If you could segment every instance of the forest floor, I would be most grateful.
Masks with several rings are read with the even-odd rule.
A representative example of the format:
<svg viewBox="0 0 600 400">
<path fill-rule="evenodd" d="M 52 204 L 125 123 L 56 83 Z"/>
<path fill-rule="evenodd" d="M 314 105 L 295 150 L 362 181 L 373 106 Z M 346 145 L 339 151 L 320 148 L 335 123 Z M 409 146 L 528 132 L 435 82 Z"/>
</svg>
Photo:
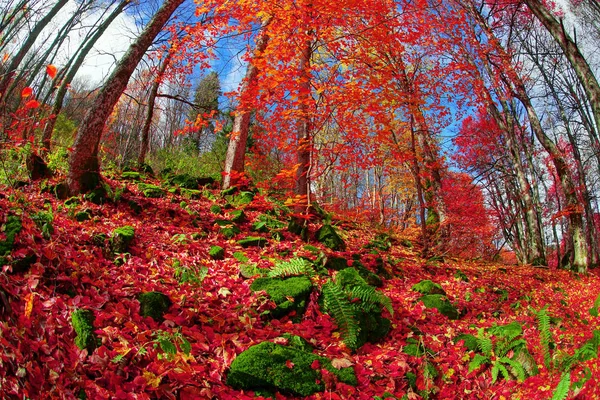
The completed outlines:
<svg viewBox="0 0 600 400">
<path fill-rule="evenodd" d="M 356 222 L 332 220 L 346 247 L 335 252 L 313 239 L 323 220 L 316 217 L 310 222 L 307 241 L 281 227 L 276 233 L 252 231 L 257 221 L 289 221 L 284 207 L 257 193 L 249 204 L 210 188 L 198 192 L 175 189 L 156 179 L 144 179 L 147 184 L 163 185 L 164 197 L 146 198 L 136 180 L 108 179 L 114 201 L 98 205 L 82 197 L 61 201 L 47 188 L 57 180 L 25 185 L 19 189 L 2 188 L 0 195 L 0 243 L 8 244 L 8 216 L 18 216 L 22 225 L 7 253 L 0 277 L 0 398 L 177 399 L 256 399 L 253 391 L 230 388 L 225 382 L 233 359 L 250 347 L 267 340 L 282 343 L 281 334 L 290 333 L 307 339 L 314 347 L 314 353 L 334 360 L 337 366 L 353 366 L 359 383 L 355 387 L 324 376 L 325 390 L 307 397 L 317 399 L 427 398 L 434 399 L 499 399 L 600 398 L 600 367 L 597 356 L 598 346 L 600 277 L 597 269 L 580 276 L 567 271 L 448 258 L 422 259 L 410 241 L 399 234 L 385 236 L 387 245 L 373 246 L 380 232 Z M 278 262 L 302 256 L 312 260 L 324 255 L 355 260 L 383 277 L 380 291 L 391 299 L 394 315 L 384 310 L 382 315 L 392 320 L 388 336 L 376 343 L 368 343 L 353 352 L 347 347 L 334 319 L 320 309 L 314 294 L 302 318 L 267 318 L 263 314 L 274 306 L 262 293 L 249 290 L 254 277 L 244 278 L 240 273 L 241 265 L 271 268 Z M 423 295 L 411 288 L 426 278 L 440 285 L 461 316 L 452 320 L 418 300 Z M 89 352 L 76 346 L 71 314 L 77 309 L 92 310 L 97 346 Z M 161 322 L 140 315 L 139 293 L 159 290 L 173 302 Z M 127 225 L 134 227 L 134 239 L 122 254 L 108 251 L 115 229 Z M 223 225 L 242 208 L 245 215 L 230 239 L 224 236 Z M 259 247 L 242 247 L 237 241 L 248 236 L 262 236 L 268 241 Z M 520 329 L 507 339 L 492 328 L 515 322 Z M 514 350 L 525 344 L 536 365 L 515 358 Z M 209 253 L 213 245 L 224 248 L 224 259 L 214 259 Z M 478 345 L 469 350 L 467 336 L 457 339 L 460 334 L 471 334 Z M 549 335 L 541 335 L 544 316 L 549 316 Z M 317 288 L 326 278 L 312 278 Z M 294 398 L 287 393 L 277 393 L 276 398 Z M 475 360 L 481 366 L 468 371 Z"/>
</svg>

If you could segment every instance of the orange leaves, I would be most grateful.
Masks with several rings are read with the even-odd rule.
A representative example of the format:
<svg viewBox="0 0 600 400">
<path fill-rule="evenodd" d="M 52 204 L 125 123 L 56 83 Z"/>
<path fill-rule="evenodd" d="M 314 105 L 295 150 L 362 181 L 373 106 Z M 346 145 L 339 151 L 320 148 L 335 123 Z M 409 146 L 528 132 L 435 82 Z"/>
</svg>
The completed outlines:
<svg viewBox="0 0 600 400">
<path fill-rule="evenodd" d="M 50 64 L 46 66 L 46 72 L 53 80 L 55 77 L 57 72 L 57 68 L 54 65 Z"/>
<path fill-rule="evenodd" d="M 30 87 L 26 87 L 22 90 L 21 95 L 21 97 L 25 99 L 26 98 L 30 97 L 33 93 L 33 89 Z"/>
<path fill-rule="evenodd" d="M 34 109 L 39 107 L 40 105 L 40 103 L 36 100 L 33 99 L 28 101 L 25 104 L 25 108 L 28 109 Z"/>
</svg>

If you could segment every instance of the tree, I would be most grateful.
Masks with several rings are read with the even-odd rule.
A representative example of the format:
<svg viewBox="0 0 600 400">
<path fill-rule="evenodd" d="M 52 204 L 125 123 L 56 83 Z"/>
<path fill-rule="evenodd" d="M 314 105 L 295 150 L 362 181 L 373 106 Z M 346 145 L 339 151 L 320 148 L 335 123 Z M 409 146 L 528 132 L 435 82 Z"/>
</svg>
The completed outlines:
<svg viewBox="0 0 600 400">
<path fill-rule="evenodd" d="M 107 80 L 94 102 L 92 109 L 87 114 L 78 130 L 72 153 L 69 160 L 69 172 L 67 181 L 70 193 L 82 193 L 93 189 L 100 183 L 100 171 L 98 157 L 99 144 L 106 121 L 127 85 L 130 77 L 145 53 L 152 43 L 154 39 L 163 28 L 175 10 L 182 4 L 185 0 L 166 0 L 140 35 L 130 47 Z"/>
</svg>

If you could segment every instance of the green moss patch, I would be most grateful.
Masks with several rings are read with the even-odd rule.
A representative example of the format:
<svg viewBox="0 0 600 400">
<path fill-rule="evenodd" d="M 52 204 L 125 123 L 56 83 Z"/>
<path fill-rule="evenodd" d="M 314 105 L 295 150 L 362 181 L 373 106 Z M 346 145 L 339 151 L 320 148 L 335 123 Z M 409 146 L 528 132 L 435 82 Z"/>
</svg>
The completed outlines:
<svg viewBox="0 0 600 400">
<path fill-rule="evenodd" d="M 142 193 L 145 197 L 150 198 L 159 198 L 164 197 L 165 193 L 163 189 L 158 186 L 150 184 L 142 183 L 138 183 L 137 187 Z"/>
<path fill-rule="evenodd" d="M 266 246 L 268 242 L 266 238 L 260 237 L 255 237 L 251 236 L 244 239 L 239 240 L 237 243 L 243 247 L 245 248 L 250 247 L 262 247 Z"/>
<path fill-rule="evenodd" d="M 81 349 L 87 349 L 89 354 L 97 347 L 97 338 L 95 334 L 93 325 L 95 317 L 91 310 L 77 309 L 72 313 L 71 318 L 72 325 L 77 335 L 75 339 L 75 344 Z"/>
<path fill-rule="evenodd" d="M 253 291 L 257 291 L 264 290 L 275 303 L 277 307 L 271 311 L 271 315 L 276 318 L 283 316 L 293 311 L 295 312 L 296 316 L 301 316 L 305 311 L 309 296 L 312 290 L 312 284 L 309 278 L 305 276 L 282 278 L 269 278 L 271 277 L 257 278 L 249 288 Z"/>
<path fill-rule="evenodd" d="M 336 251 L 340 250 L 344 250 L 346 246 L 344 241 L 341 238 L 334 227 L 328 224 L 324 224 L 315 234 L 316 240 L 324 245 L 329 248 Z"/>
<path fill-rule="evenodd" d="M 357 384 L 356 376 L 352 367 L 337 369 L 333 367 L 328 359 L 292 346 L 284 346 L 269 342 L 264 342 L 251 347 L 239 355 L 232 363 L 227 378 L 227 384 L 237 389 L 256 390 L 275 390 L 285 394 L 297 396 L 308 396 L 326 389 L 320 372 L 323 367 L 337 376 L 340 381 L 353 385 Z"/>
<path fill-rule="evenodd" d="M 182 188 L 180 192 L 182 196 L 188 199 L 200 199 L 203 193 L 199 190 Z"/>
<path fill-rule="evenodd" d="M 229 213 L 231 218 L 231 221 L 238 223 L 244 222 L 246 219 L 246 215 L 243 210 L 234 210 Z"/>
<path fill-rule="evenodd" d="M 140 303 L 140 315 L 149 317 L 153 318 L 155 321 L 159 322 L 163 320 L 163 316 L 170 307 L 172 303 L 168 296 L 160 292 L 152 291 L 154 292 L 148 292 L 142 293 L 138 296 L 138 300 Z"/>
<path fill-rule="evenodd" d="M 230 239 L 241 232 L 241 230 L 236 226 L 225 226 L 220 229 L 220 232 L 225 238 Z M 245 246 L 248 247 L 250 246 Z"/>
<path fill-rule="evenodd" d="M 423 302 L 427 308 L 435 308 L 443 315 L 444 315 L 450 319 L 457 319 L 461 316 L 458 311 L 450 302 L 447 297 L 441 294 L 431 294 L 420 297 L 418 300 Z"/>
<path fill-rule="evenodd" d="M 3 265 L 5 263 L 4 256 L 8 255 L 12 251 L 14 244 L 16 236 L 22 229 L 22 222 L 20 217 L 15 215 L 8 215 L 6 221 L 2 229 L 6 238 L 2 241 L 0 241 L 0 265 Z"/>
<path fill-rule="evenodd" d="M 443 289 L 439 284 L 435 283 L 430 280 L 423 280 L 418 283 L 412 286 L 411 290 L 427 295 L 435 294 L 446 295 L 445 291 Z"/>
<path fill-rule="evenodd" d="M 111 244 L 111 251 L 116 254 L 117 253 L 123 253 L 127 251 L 129 246 L 132 241 L 134 237 L 135 232 L 133 227 L 127 225 L 116 229 L 113 232 L 110 240 Z"/>
<path fill-rule="evenodd" d="M 225 254 L 225 250 L 222 247 L 218 246 L 212 246 L 209 252 L 209 256 L 213 259 L 216 260 L 220 260 L 224 259 Z"/>
<path fill-rule="evenodd" d="M 87 209 L 86 210 L 80 211 L 75 214 L 75 219 L 80 222 L 86 221 L 91 219 L 92 218 L 91 211 Z"/>
<path fill-rule="evenodd" d="M 125 171 L 127 172 L 123 172 L 121 176 L 122 179 L 133 180 L 138 180 L 142 177 L 141 176 L 139 172 L 131 171 Z"/>
</svg>

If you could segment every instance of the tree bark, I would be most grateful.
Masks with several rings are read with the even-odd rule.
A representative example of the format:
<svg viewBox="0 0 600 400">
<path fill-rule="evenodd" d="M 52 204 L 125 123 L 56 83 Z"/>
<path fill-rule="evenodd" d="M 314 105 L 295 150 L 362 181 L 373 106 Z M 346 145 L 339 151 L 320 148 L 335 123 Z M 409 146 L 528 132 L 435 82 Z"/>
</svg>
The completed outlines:
<svg viewBox="0 0 600 400">
<path fill-rule="evenodd" d="M 123 10 L 130 1 L 126 0 L 120 3 L 107 18 L 98 27 L 96 31 L 89 39 L 81 49 L 75 60 L 71 66 L 66 76 L 62 79 L 61 84 L 57 92 L 50 115 L 46 123 L 42 136 L 42 145 L 45 152 L 49 152 L 51 148 L 51 142 L 53 130 L 58 116 L 62 109 L 64 99 L 68 91 L 69 84 L 71 83 L 85 59 L 97 41 L 104 33 L 109 26 Z"/>
<path fill-rule="evenodd" d="M 169 49 L 168 53 L 159 69 L 155 80 L 151 88 L 149 95 L 145 119 L 141 134 L 141 147 L 137 162 L 139 168 L 144 164 L 149 144 L 149 134 L 154 112 L 155 102 L 159 87 L 162 83 L 165 73 L 171 62 L 173 49 Z"/>
<path fill-rule="evenodd" d="M 310 203 L 310 174 L 312 138 L 310 111 L 311 88 L 310 65 L 312 54 L 312 46 L 310 41 L 307 41 L 302 51 L 300 63 L 300 81 L 299 88 L 300 116 L 297 127 L 297 160 L 296 183 L 295 194 L 301 196 L 305 196 L 307 204 L 303 207 L 301 204 L 296 211 L 305 211 L 306 206 Z"/>
<path fill-rule="evenodd" d="M 563 24 L 557 20 L 547 8 L 538 0 L 524 0 L 524 2 L 536 17 L 544 26 L 562 49 L 564 54 L 573 68 L 589 100 L 591 109 L 595 119 L 596 129 L 600 129 L 600 86 L 592 70 L 575 42 L 566 32 Z"/>
<path fill-rule="evenodd" d="M 244 172 L 245 156 L 247 141 L 249 133 L 249 129 L 251 114 L 250 110 L 243 108 L 237 111 L 234 119 L 233 128 L 228 145 L 225 162 L 224 173 L 222 185 L 223 189 L 229 188 L 232 184 L 232 175 L 239 174 Z M 249 97 L 254 91 L 259 70 L 253 61 L 262 56 L 268 44 L 269 37 L 266 31 L 267 21 L 262 28 L 262 32 L 257 40 L 253 58 L 248 65 L 245 77 L 240 90 L 240 98 Z"/>
<path fill-rule="evenodd" d="M 184 0 L 166 0 L 138 38 L 129 48 L 112 73 L 96 98 L 90 110 L 85 117 L 78 131 L 69 161 L 69 171 L 67 179 L 69 190 L 72 194 L 84 192 L 94 189 L 100 183 L 100 171 L 98 157 L 99 143 L 107 120 L 127 85 L 130 78 L 136 67 L 155 38 L 165 25 L 175 10 L 182 4 Z"/>
</svg>

